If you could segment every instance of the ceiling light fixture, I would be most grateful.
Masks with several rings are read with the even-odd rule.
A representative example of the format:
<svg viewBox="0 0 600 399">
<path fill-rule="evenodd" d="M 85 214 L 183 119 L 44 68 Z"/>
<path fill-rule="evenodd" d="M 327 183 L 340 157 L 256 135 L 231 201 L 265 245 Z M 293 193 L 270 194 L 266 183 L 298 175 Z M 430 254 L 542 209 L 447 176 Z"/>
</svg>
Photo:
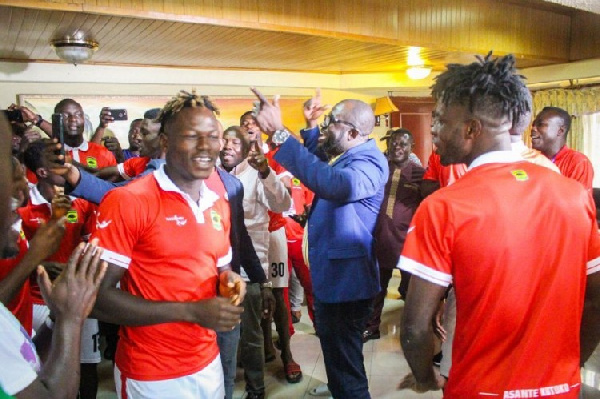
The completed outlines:
<svg viewBox="0 0 600 399">
<path fill-rule="evenodd" d="M 421 57 L 421 47 L 408 47 L 408 54 L 407 61 L 408 67 L 406 71 L 409 78 L 414 80 L 418 80 L 426 78 L 431 72 L 432 68 L 424 63 L 426 62 Z"/>
<path fill-rule="evenodd" d="M 406 71 L 407 74 L 410 79 L 416 80 L 425 79 L 431 73 L 432 69 L 432 68 L 423 64 L 424 65 L 413 66 L 409 67 Z"/>
<path fill-rule="evenodd" d="M 99 47 L 98 43 L 90 39 L 86 39 L 82 31 L 77 31 L 72 35 L 67 35 L 61 38 L 52 41 L 51 44 L 53 46 L 56 53 L 59 58 L 69 63 L 76 65 L 88 61 Z"/>
</svg>

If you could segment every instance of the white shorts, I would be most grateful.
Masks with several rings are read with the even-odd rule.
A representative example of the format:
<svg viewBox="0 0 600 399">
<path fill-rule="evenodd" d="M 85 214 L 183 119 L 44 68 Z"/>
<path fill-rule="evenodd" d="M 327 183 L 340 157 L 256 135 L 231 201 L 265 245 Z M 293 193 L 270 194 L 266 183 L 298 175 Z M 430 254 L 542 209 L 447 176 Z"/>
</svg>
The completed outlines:
<svg viewBox="0 0 600 399">
<path fill-rule="evenodd" d="M 99 345 L 99 338 L 100 338 L 98 322 L 96 319 L 86 319 L 83 325 L 81 335 L 81 342 L 80 363 L 91 364 L 101 363 L 101 355 Z M 33 311 L 33 331 L 39 330 L 39 329 L 48 317 L 49 313 L 49 308 L 45 305 L 34 304 Z"/>
<path fill-rule="evenodd" d="M 118 399 L 195 399 L 199 398 L 206 399 L 223 399 L 225 395 L 223 371 L 220 356 L 219 354 L 210 364 L 200 371 L 194 374 L 177 378 L 155 381 L 143 381 L 126 378 L 122 376 L 118 367 L 114 366 L 114 374 L 116 391 Z"/>
<path fill-rule="evenodd" d="M 289 280 L 288 263 L 288 255 L 287 240 L 284 227 L 269 233 L 269 247 L 268 258 L 269 266 L 267 278 L 272 282 L 274 288 L 283 288 L 288 287 Z"/>
</svg>

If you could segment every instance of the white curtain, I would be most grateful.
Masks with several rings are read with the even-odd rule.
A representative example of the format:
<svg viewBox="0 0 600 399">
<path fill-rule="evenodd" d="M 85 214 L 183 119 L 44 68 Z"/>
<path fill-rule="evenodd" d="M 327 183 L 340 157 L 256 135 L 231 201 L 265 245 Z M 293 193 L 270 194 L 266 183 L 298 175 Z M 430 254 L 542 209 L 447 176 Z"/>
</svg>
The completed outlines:
<svg viewBox="0 0 600 399">
<path fill-rule="evenodd" d="M 583 124 L 583 142 L 582 151 L 592 162 L 594 169 L 594 176 L 593 187 L 600 187 L 600 112 L 586 114 L 581 116 L 582 126 Z"/>
</svg>

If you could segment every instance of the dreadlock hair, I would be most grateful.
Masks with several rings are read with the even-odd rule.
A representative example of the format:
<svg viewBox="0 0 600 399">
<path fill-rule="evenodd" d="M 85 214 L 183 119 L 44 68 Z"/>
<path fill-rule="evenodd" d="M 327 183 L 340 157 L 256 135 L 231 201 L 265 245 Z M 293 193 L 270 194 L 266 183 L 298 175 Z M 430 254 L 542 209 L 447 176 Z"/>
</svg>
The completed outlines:
<svg viewBox="0 0 600 399">
<path fill-rule="evenodd" d="M 467 107 L 470 112 L 476 114 L 483 114 L 495 119 L 499 119 L 508 116 L 510 121 L 519 120 L 521 115 L 532 109 L 523 90 L 525 77 L 516 73 L 514 56 L 510 54 L 493 60 L 491 50 L 486 57 L 475 56 L 478 61 L 467 65 L 457 64 L 449 64 L 446 71 L 437 76 L 432 87 L 432 95 L 436 101 L 440 101 L 446 106 L 453 104 L 459 104 Z"/>
<path fill-rule="evenodd" d="M 164 133 L 164 129 L 167 122 L 170 120 L 184 108 L 189 107 L 196 107 L 208 109 L 219 116 L 219 111 L 216 105 L 205 95 L 197 95 L 194 90 L 190 93 L 186 91 L 182 90 L 163 106 L 155 120 L 161 124 L 160 131 Z"/>
<path fill-rule="evenodd" d="M 548 106 L 543 108 L 540 114 L 545 113 L 550 113 L 558 116 L 562 120 L 564 128 L 565 128 L 564 139 L 566 139 L 571 125 L 571 117 L 567 111 L 558 107 Z"/>
</svg>

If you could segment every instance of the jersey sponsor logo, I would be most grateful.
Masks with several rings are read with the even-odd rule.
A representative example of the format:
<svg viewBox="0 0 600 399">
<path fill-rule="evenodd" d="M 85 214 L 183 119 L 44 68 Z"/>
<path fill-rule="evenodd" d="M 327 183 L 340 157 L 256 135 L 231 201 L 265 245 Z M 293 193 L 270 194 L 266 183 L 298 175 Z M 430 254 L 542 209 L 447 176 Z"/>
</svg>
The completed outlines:
<svg viewBox="0 0 600 399">
<path fill-rule="evenodd" d="M 543 387 L 531 389 L 525 389 L 504 391 L 503 398 L 532 398 L 545 397 L 559 395 L 569 392 L 570 388 L 568 384 L 561 384 L 557 385 L 548 387 Z"/>
<path fill-rule="evenodd" d="M 86 162 L 87 166 L 93 168 L 97 168 L 98 166 L 97 161 L 95 157 L 86 157 Z"/>
<path fill-rule="evenodd" d="M 96 228 L 99 229 L 103 229 L 109 226 L 109 225 L 112 221 L 113 220 L 103 221 L 98 220 L 96 224 Z"/>
<path fill-rule="evenodd" d="M 211 218 L 212 224 L 214 229 L 218 231 L 222 231 L 223 227 L 222 223 L 221 216 L 216 210 L 211 210 Z"/>
<path fill-rule="evenodd" d="M 166 221 L 173 221 L 175 222 L 177 226 L 183 226 L 187 223 L 187 219 L 184 218 L 184 217 L 176 215 L 174 215 L 170 217 L 166 217 Z"/>
<path fill-rule="evenodd" d="M 69 223 L 77 223 L 78 221 L 78 214 L 76 210 L 69 210 L 66 215 L 66 221 Z"/>
<path fill-rule="evenodd" d="M 44 221 L 45 223 L 44 219 L 37 217 L 39 218 L 32 218 L 28 220 L 31 222 L 33 222 L 38 224 L 42 224 Z"/>
<path fill-rule="evenodd" d="M 522 170 L 515 170 L 511 171 L 511 173 L 515 178 L 518 181 L 527 181 L 528 179 L 528 175 L 526 171 Z"/>
</svg>

